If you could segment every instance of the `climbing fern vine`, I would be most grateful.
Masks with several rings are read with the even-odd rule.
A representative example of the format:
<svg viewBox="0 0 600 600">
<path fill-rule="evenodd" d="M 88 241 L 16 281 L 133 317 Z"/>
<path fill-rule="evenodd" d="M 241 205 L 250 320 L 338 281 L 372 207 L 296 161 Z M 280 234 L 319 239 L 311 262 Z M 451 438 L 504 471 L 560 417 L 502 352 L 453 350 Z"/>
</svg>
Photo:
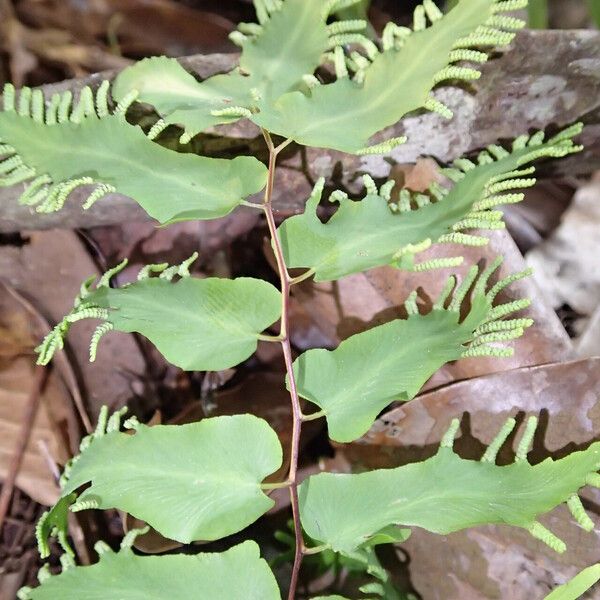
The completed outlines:
<svg viewBox="0 0 600 600">
<path fill-rule="evenodd" d="M 504 228 L 501 206 L 522 201 L 524 189 L 534 184 L 535 161 L 578 153 L 579 124 L 546 138 L 543 132 L 522 135 L 510 144 L 496 144 L 441 168 L 442 178 L 420 194 L 364 175 L 364 196 L 352 200 L 344 191 L 327 191 L 332 205 L 327 221 L 318 212 L 326 188 L 318 180 L 303 212 L 276 226 L 272 196 L 278 154 L 291 143 L 357 154 L 389 154 L 406 139 L 387 135 L 386 129 L 414 111 L 432 111 L 449 120 L 453 112 L 438 99 L 437 87 L 476 80 L 491 51 L 509 44 L 522 23 L 512 12 L 526 6 L 526 0 L 461 0 L 445 15 L 429 0 L 416 8 L 411 28 L 388 23 L 380 40 L 369 37 L 366 20 L 339 18 L 356 0 L 254 0 L 258 22 L 241 24 L 231 39 L 241 47 L 239 63 L 232 71 L 199 81 L 172 58 L 145 59 L 95 87 L 45 97 L 40 89 L 4 87 L 0 126 L 0 186 L 21 186 L 20 201 L 41 213 L 60 210 L 78 187 L 87 189 L 83 210 L 98 202 L 119 202 L 118 194 L 130 196 L 158 223 L 219 218 L 244 204 L 264 213 L 279 277 L 279 287 L 255 278 L 199 278 L 189 272 L 197 254 L 178 265 L 145 265 L 132 283 L 118 284 L 126 262 L 84 282 L 71 310 L 38 346 L 38 364 L 45 365 L 65 346 L 70 328 L 89 318 L 98 324 L 90 340 L 90 360 L 95 361 L 104 336 L 133 331 L 147 337 L 169 362 L 185 370 L 210 371 L 230 368 L 251 357 L 259 341 L 282 345 L 293 415 L 293 430 L 286 475 L 281 476 L 283 449 L 269 423 L 250 414 L 205 419 L 188 425 L 146 426 L 124 408 L 111 415 L 103 408 L 95 431 L 83 438 L 79 454 L 63 467 L 60 500 L 39 520 L 37 535 L 42 558 L 50 556 L 50 539 L 56 537 L 63 551 L 61 574 L 41 569 L 38 588 L 20 590 L 21 600 L 132 599 L 141 597 L 279 600 L 281 584 L 290 600 L 296 598 L 301 561 L 319 555 L 330 564 L 345 564 L 369 574 L 373 580 L 361 589 L 365 597 L 401 598 L 374 552 L 377 545 L 405 542 L 414 526 L 440 535 L 490 523 L 522 528 L 560 554 L 566 544 L 539 520 L 559 504 L 567 504 L 576 524 L 588 532 L 594 527 L 578 496 L 584 486 L 600 487 L 600 449 L 597 443 L 563 458 L 530 465 L 527 455 L 538 422 L 534 414 L 526 422 L 511 465 L 496 465 L 496 455 L 517 424 L 511 417 L 478 461 L 462 459 L 452 448 L 461 423 L 452 421 L 437 453 L 426 461 L 357 474 L 320 473 L 301 480 L 298 469 L 302 422 L 320 419 L 335 442 L 352 442 L 365 434 L 388 404 L 411 401 L 431 375 L 445 364 L 463 358 L 511 356 L 511 343 L 534 324 L 526 313 L 529 299 L 502 300 L 505 289 L 528 272 L 497 277 L 501 257 L 486 266 L 473 266 L 460 281 L 450 271 L 463 262 L 461 247 L 487 245 L 486 231 Z M 403 302 L 405 316 L 350 337 L 333 350 L 314 348 L 294 358 L 290 344 L 290 293 L 301 280 L 330 281 L 385 265 L 409 272 L 435 271 L 447 284 L 426 310 L 412 292 Z M 77 567 L 67 528 L 69 512 L 112 508 L 132 515 L 168 538 L 183 543 L 218 540 L 242 532 L 275 505 L 269 494 L 276 488 L 288 489 L 292 511 L 292 534 L 280 533 L 290 547 L 291 579 L 278 583 L 255 542 L 245 541 L 225 551 L 143 557 L 132 550 L 136 537 L 148 529 L 129 531 L 117 552 L 97 542 L 98 562 Z M 260 126 L 269 155 L 268 166 L 251 156 L 217 159 L 196 155 L 189 144 L 199 132 L 244 118 Z M 129 110 L 136 102 L 153 107 L 154 121 L 142 129 Z M 432 257 L 433 244 L 451 245 L 450 255 Z M 177 133 L 178 144 L 164 144 L 167 129 Z"/>
</svg>

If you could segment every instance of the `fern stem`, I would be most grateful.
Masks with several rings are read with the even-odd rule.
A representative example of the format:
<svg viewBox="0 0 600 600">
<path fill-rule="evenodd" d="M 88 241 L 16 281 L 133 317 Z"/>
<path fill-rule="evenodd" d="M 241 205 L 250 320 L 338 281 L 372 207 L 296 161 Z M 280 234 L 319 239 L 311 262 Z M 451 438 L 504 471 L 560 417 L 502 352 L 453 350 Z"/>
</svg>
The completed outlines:
<svg viewBox="0 0 600 600">
<path fill-rule="evenodd" d="M 294 560 L 288 596 L 288 600 L 295 600 L 299 573 L 305 550 L 300 517 L 298 491 L 298 467 L 302 421 L 302 414 L 295 376 L 293 370 L 293 363 L 291 347 L 289 337 L 289 316 L 290 292 L 292 281 L 287 268 L 272 209 L 272 201 L 277 155 L 290 141 L 285 141 L 276 148 L 268 131 L 262 130 L 269 152 L 268 177 L 263 206 L 272 242 L 281 284 L 282 308 L 280 335 L 288 381 L 292 406 L 293 424 L 290 457 L 290 465 L 288 478 L 294 526 L 295 540 Z"/>
<path fill-rule="evenodd" d="M 255 209 L 263 210 L 263 206 L 264 205 L 253 202 L 244 200 L 241 200 L 240 204 L 247 207 Z"/>
<path fill-rule="evenodd" d="M 264 491 L 269 491 L 286 488 L 290 485 L 288 481 L 284 481 L 284 482 L 273 483 L 269 483 L 261 484 L 260 488 Z"/>
</svg>

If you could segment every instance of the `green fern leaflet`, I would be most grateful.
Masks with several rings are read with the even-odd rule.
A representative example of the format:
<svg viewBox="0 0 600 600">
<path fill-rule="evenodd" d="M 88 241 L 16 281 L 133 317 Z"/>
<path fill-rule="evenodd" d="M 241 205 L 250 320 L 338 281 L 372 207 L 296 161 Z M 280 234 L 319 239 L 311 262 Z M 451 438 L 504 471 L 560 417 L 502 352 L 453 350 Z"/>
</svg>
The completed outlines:
<svg viewBox="0 0 600 600">
<path fill-rule="evenodd" d="M 337 81 L 326 85 L 316 82 L 308 94 L 298 90 L 284 95 L 275 103 L 275 109 L 258 112 L 250 117 L 261 127 L 304 145 L 334 149 L 351 153 L 377 153 L 390 150 L 403 141 L 402 137 L 369 148 L 369 137 L 396 123 L 406 114 L 421 108 L 437 111 L 450 119 L 452 112 L 432 96 L 431 91 L 437 84 L 450 80 L 471 80 L 479 78 L 481 72 L 461 64 L 465 61 L 479 63 L 487 61 L 487 55 L 478 48 L 509 44 L 514 36 L 514 31 L 526 25 L 523 21 L 501 14 L 514 9 L 514 3 L 492 0 L 463 0 L 447 14 L 443 16 L 432 0 L 426 0 L 415 11 L 413 30 L 389 24 L 383 35 L 383 52 L 363 36 L 340 34 L 332 59 L 336 67 Z M 367 57 L 355 51 L 346 57 L 345 47 L 353 42 L 362 45 Z"/>
<path fill-rule="evenodd" d="M 42 91 L 23 88 L 16 99 L 13 87 L 7 84 L 4 89 L 4 111 L 0 112 L 0 158 L 0 186 L 10 186 L 23 182 L 29 182 L 21 198 L 22 204 L 36 205 L 39 212 L 51 212 L 61 209 L 70 193 L 80 186 L 95 186 L 83 207 L 88 208 L 109 193 L 118 192 L 136 200 L 149 215 L 162 223 L 184 220 L 211 219 L 227 215 L 247 197 L 260 191 L 266 183 L 267 169 L 253 157 L 237 157 L 232 160 L 216 159 L 180 153 L 164 148 L 149 139 L 138 126 L 130 125 L 123 117 L 134 96 L 127 97 L 110 115 L 107 97 L 109 83 L 104 81 L 94 97 L 90 88 L 84 88 L 77 103 L 72 107 L 72 92 L 52 96 L 46 109 Z"/>
<path fill-rule="evenodd" d="M 214 278 L 202 279 L 189 277 L 188 266 L 196 255 L 180 265 L 170 267 L 166 264 L 149 265 L 141 271 L 136 282 L 115 289 L 109 286 L 110 279 L 127 265 L 125 261 L 104 275 L 93 290 L 90 279 L 84 283 L 71 311 L 46 337 L 38 349 L 38 364 L 48 364 L 56 351 L 61 348 L 72 324 L 85 319 L 98 319 L 102 321 L 95 331 L 90 348 L 90 360 L 95 360 L 98 344 L 103 335 L 113 330 L 139 333 L 148 338 L 171 363 L 185 370 L 220 370 L 234 366 L 249 357 L 256 349 L 259 340 L 264 338 L 261 332 L 281 316 L 281 296 L 275 287 L 265 281 L 251 278 L 225 279 Z M 176 276 L 180 277 L 179 282 L 170 282 Z M 159 277 L 149 277 L 154 273 Z"/>
<path fill-rule="evenodd" d="M 126 69 L 116 78 L 113 95 L 118 102 L 135 91 L 139 101 L 151 104 L 162 118 L 156 128 L 161 129 L 171 124 L 184 127 L 182 142 L 186 142 L 200 132 L 211 126 L 234 122 L 259 110 L 265 109 L 282 94 L 304 85 L 303 76 L 312 73 L 319 65 L 322 55 L 328 49 L 330 36 L 321 0 L 287 0 L 283 3 L 269 3 L 270 12 L 258 2 L 260 24 L 241 24 L 233 39 L 243 47 L 239 67 L 227 74 L 217 75 L 199 82 L 175 60 L 164 57 L 146 59 Z"/>
<path fill-rule="evenodd" d="M 433 183 L 427 195 L 402 190 L 398 201 L 390 202 L 393 182 L 386 183 L 378 190 L 371 178 L 366 176 L 367 194 L 361 201 L 352 201 L 339 192 L 329 199 L 339 201 L 339 207 L 333 216 L 324 224 L 316 213 L 324 182 L 319 182 L 308 202 L 304 213 L 287 219 L 278 229 L 287 265 L 293 268 L 303 267 L 312 270 L 316 281 L 328 281 L 379 266 L 390 265 L 405 269 L 420 271 L 438 267 L 454 266 L 462 262 L 460 257 L 416 264 L 415 257 L 435 242 L 478 246 L 486 244 L 487 238 L 465 232 L 475 229 L 503 229 L 502 213 L 495 207 L 521 201 L 525 195 L 513 191 L 532 187 L 534 168 L 522 168 L 535 160 L 550 157 L 561 157 L 580 151 L 581 147 L 573 143 L 572 138 L 581 132 L 582 126 L 577 123 L 544 143 L 543 132 L 518 138 L 510 151 L 495 145 L 480 153 L 476 163 L 464 158 L 457 159 L 453 168 L 441 171 L 455 183 L 451 190 Z"/>
<path fill-rule="evenodd" d="M 557 461 L 548 459 L 532 467 L 526 458 L 537 424 L 537 419 L 530 417 L 516 453 L 516 462 L 506 466 L 495 466 L 497 452 L 515 427 L 515 420 L 509 420 L 485 453 L 481 461 L 463 460 L 452 451 L 452 443 L 459 426 L 458 420 L 454 421 L 435 456 L 425 461 L 396 468 L 349 475 L 322 473 L 309 478 L 300 485 L 300 502 L 303 527 L 308 535 L 336 551 L 349 552 L 368 544 L 382 531 L 393 526 L 416 526 L 441 535 L 484 524 L 505 524 L 525 529 L 559 553 L 566 550 L 565 543 L 539 523 L 538 518 L 565 501 L 579 525 L 588 532 L 595 527 L 582 505 L 577 492 L 587 484 L 600 487 L 600 477 L 596 472 L 600 467 L 600 443 L 594 443 L 585 451 L 577 452 Z"/>
<path fill-rule="evenodd" d="M 530 302 L 526 299 L 493 306 L 496 296 L 513 281 L 529 273 L 525 272 L 499 281 L 486 292 L 487 281 L 502 261 L 497 261 L 481 275 L 472 292 L 469 312 L 461 322 L 461 309 L 463 302 L 477 275 L 478 269 L 474 266 L 448 302 L 456 282 L 452 276 L 429 314 L 420 314 L 414 292 L 406 302 L 407 319 L 398 319 L 355 335 L 342 342 L 336 350 L 315 349 L 305 352 L 293 363 L 299 395 L 320 407 L 327 420 L 329 435 L 334 441 L 347 442 L 355 440 L 368 431 L 380 411 L 392 402 L 411 400 L 431 376 L 445 364 L 463 357 L 510 356 L 514 350 L 501 345 L 523 335 L 524 330 L 533 323 L 527 318 L 509 319 L 505 317 L 528 306 Z"/>
<path fill-rule="evenodd" d="M 19 598 L 24 600 L 117 600 L 163 599 L 192 600 L 203 598 L 214 600 L 280 600 L 280 595 L 276 581 L 265 560 L 260 558 L 259 549 L 256 543 L 248 541 L 221 553 L 203 553 L 195 555 L 138 556 L 129 548 L 124 548 L 116 553 L 104 546 L 99 547 L 101 551 L 99 563 L 85 567 L 72 566 L 56 576 L 46 575 L 38 588 L 21 590 Z"/>
<path fill-rule="evenodd" d="M 583 570 L 579 573 L 571 580 L 565 584 L 557 588 L 546 597 L 545 600 L 576 600 L 582 596 L 596 584 L 600 579 L 600 564 L 595 564 Z"/>
<path fill-rule="evenodd" d="M 184 543 L 199 540 L 215 540 L 240 531 L 252 523 L 273 506 L 275 502 L 264 494 L 261 485 L 264 479 L 280 468 L 282 461 L 282 449 L 276 434 L 266 421 L 250 415 L 211 418 L 187 425 L 146 427 L 133 419 L 125 422 L 135 430 L 135 435 L 118 432 L 122 410 L 107 421 L 107 412 L 104 408 L 96 431 L 82 442 L 82 452 L 69 465 L 63 476 L 63 497 L 73 501 L 72 494 L 83 486 L 90 484 L 70 507 L 72 511 L 115 508 L 129 513 L 146 522 L 168 538 Z M 44 548 L 49 531 L 55 527 L 61 535 L 67 523 L 53 523 L 51 511 L 44 516 L 38 529 L 40 547 Z"/>
</svg>

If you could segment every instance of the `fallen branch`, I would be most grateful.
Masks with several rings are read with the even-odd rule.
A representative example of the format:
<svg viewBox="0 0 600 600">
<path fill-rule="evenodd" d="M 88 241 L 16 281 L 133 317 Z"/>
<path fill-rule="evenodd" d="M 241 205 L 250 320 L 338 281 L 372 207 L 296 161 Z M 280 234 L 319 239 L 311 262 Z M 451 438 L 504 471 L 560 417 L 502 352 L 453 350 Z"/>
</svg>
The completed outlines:
<svg viewBox="0 0 600 600">
<path fill-rule="evenodd" d="M 524 31 L 517 36 L 512 49 L 484 68 L 484 74 L 473 90 L 447 88 L 439 91 L 440 96 L 455 112 L 455 118 L 449 122 L 432 113 L 411 117 L 384 134 L 388 137 L 408 133 L 409 142 L 397 148 L 388 156 L 358 157 L 325 150 L 302 150 L 291 145 L 282 156 L 281 178 L 278 188 L 284 196 L 273 198 L 280 218 L 302 211 L 303 198 L 307 197 L 314 181 L 323 175 L 334 185 L 354 191 L 358 183 L 345 179 L 345 173 L 367 172 L 375 178 L 387 178 L 392 164 L 413 162 L 419 155 L 431 155 L 444 162 L 503 138 L 510 138 L 533 129 L 562 126 L 581 119 L 588 125 L 583 140 L 587 148 L 586 152 L 570 160 L 561 161 L 559 174 L 583 175 L 600 166 L 600 32 L 586 31 Z M 134 202 L 121 196 L 108 197 L 88 211 L 82 211 L 79 202 L 84 194 L 77 192 L 59 214 L 41 215 L 16 203 L 20 188 L 16 186 L 0 191 L 0 232 L 59 227 L 90 227 L 148 218 Z M 262 157 L 259 131 L 251 123 L 241 123 L 199 136 L 197 141 L 200 152 L 214 156 L 224 156 L 242 151 Z M 230 70 L 236 62 L 236 55 L 215 54 L 182 59 L 183 64 L 202 78 Z M 44 87 L 47 93 L 69 88 L 74 91 L 116 74 L 111 72 Z"/>
</svg>

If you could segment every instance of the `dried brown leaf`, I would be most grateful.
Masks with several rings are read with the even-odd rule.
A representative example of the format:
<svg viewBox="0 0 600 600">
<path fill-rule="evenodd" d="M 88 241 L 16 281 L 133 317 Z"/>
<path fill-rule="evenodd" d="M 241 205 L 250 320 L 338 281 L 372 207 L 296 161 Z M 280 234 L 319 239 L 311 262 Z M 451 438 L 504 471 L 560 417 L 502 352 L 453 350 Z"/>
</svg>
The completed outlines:
<svg viewBox="0 0 600 600">
<path fill-rule="evenodd" d="M 46 232 L 31 232 L 28 236 L 28 242 L 22 246 L 0 245 L 0 276 L 35 304 L 52 325 L 69 312 L 83 280 L 99 271 L 75 232 L 54 230 Z M 134 396 L 132 385 L 144 372 L 145 364 L 138 347 L 132 335 L 118 334 L 107 336 L 100 346 L 97 360 L 93 365 L 88 362 L 88 349 L 95 323 L 82 322 L 73 328 L 68 342 L 72 353 L 67 353 L 79 378 L 91 420 L 95 419 L 100 407 L 104 404 L 114 408 L 124 405 Z M 37 339 L 41 339 L 38 332 Z"/>
<path fill-rule="evenodd" d="M 22 427 L 25 418 L 34 375 L 34 356 L 33 349 L 36 344 L 37 328 L 27 308 L 8 292 L 6 287 L 0 285 L 0 377 L 0 480 L 5 478 L 15 460 L 19 458 L 16 453 L 23 432 Z M 16 485 L 35 500 L 43 504 L 50 505 L 58 499 L 59 491 L 45 454 L 39 445 L 44 443 L 54 462 L 64 464 L 71 455 L 71 450 L 79 444 L 78 427 L 69 392 L 65 386 L 58 371 L 52 373 L 46 385 L 31 429 L 30 436 L 17 476 Z"/>
</svg>

